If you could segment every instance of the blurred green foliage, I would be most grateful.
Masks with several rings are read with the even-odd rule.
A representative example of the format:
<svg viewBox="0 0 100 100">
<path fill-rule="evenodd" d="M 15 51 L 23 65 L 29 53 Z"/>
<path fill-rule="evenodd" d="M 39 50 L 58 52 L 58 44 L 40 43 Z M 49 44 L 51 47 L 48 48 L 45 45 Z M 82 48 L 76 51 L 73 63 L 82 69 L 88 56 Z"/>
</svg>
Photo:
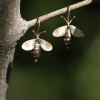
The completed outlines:
<svg viewBox="0 0 100 100">
<path fill-rule="evenodd" d="M 75 14 L 76 18 L 73 20 L 72 24 L 76 26 L 84 32 L 85 36 L 82 38 L 77 38 L 75 37 L 71 46 L 69 50 L 66 50 L 63 40 L 63 37 L 59 38 L 56 38 L 52 36 L 52 34 L 53 30 L 57 28 L 66 24 L 64 20 L 59 16 L 46 21 L 41 23 L 40 31 L 46 31 L 46 33 L 42 34 L 41 34 L 40 38 L 44 39 L 51 43 L 53 46 L 53 50 L 49 52 L 44 51 L 42 50 L 40 59 L 36 64 L 33 59 L 30 52 L 22 51 L 21 46 L 23 42 L 32 38 L 32 31 L 33 27 L 29 29 L 25 35 L 21 39 L 16 47 L 15 57 L 12 71 L 10 80 L 10 84 L 8 92 L 7 100 L 100 100 L 100 2 L 96 3 L 82 7 L 78 9 L 71 11 L 71 19 Z M 51 1 L 43 0 L 22 0 L 21 5 L 21 13 L 23 18 L 27 20 L 30 20 L 43 15 L 62 8 L 67 6 L 82 1 L 80 0 L 55 0 Z M 66 18 L 66 14 L 62 14 Z"/>
</svg>

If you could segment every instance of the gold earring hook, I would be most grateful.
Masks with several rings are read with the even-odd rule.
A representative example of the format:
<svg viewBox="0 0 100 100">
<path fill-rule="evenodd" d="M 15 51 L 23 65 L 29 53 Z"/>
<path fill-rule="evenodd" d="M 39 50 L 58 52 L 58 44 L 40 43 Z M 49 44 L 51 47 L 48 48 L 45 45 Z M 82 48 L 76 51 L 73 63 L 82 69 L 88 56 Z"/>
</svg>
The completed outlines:
<svg viewBox="0 0 100 100">
<path fill-rule="evenodd" d="M 34 33 L 37 37 L 38 36 L 40 27 L 40 24 L 39 17 L 37 17 L 37 21 L 35 25 L 34 26 L 34 30 L 32 31 L 33 33 L 33 39 L 34 37 Z M 36 24 L 38 24 L 38 28 L 37 33 L 35 32 Z"/>
<path fill-rule="evenodd" d="M 34 38 L 34 34 L 36 35 L 36 38 L 37 36 L 38 38 L 41 33 L 45 33 L 46 31 L 41 32 L 39 33 L 40 26 L 40 22 L 39 17 L 37 17 L 37 21 L 35 25 L 34 26 L 34 30 L 31 32 L 35 33 L 33 34 L 33 38 Z M 36 24 L 38 24 L 38 28 L 37 33 L 35 31 Z"/>
<path fill-rule="evenodd" d="M 67 20 L 62 16 L 60 17 L 64 19 L 68 26 L 69 26 L 70 18 L 70 12 L 69 7 L 68 5 L 67 12 Z"/>
<path fill-rule="evenodd" d="M 67 21 L 69 24 L 70 18 L 70 10 L 68 5 L 67 12 Z"/>
<path fill-rule="evenodd" d="M 37 17 L 37 23 L 38 25 L 37 36 L 39 35 L 40 23 L 39 17 Z"/>
<path fill-rule="evenodd" d="M 38 16 L 37 18 L 37 22 L 38 26 L 37 35 L 38 37 L 41 33 L 45 33 L 47 31 L 40 32 L 39 34 L 40 25 L 40 21 Z"/>
<path fill-rule="evenodd" d="M 60 17 L 64 19 L 68 26 L 69 26 L 71 22 L 72 22 L 75 17 L 75 15 L 70 21 L 70 10 L 68 5 L 67 12 L 67 20 L 62 16 Z"/>
</svg>

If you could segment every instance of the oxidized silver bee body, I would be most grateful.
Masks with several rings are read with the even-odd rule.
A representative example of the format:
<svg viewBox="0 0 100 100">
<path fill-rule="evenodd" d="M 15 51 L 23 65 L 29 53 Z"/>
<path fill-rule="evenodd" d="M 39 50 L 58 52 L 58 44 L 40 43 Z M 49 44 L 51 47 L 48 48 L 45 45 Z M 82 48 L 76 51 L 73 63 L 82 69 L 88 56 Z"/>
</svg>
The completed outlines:
<svg viewBox="0 0 100 100">
<path fill-rule="evenodd" d="M 73 35 L 72 37 L 70 28 L 67 27 L 66 32 L 65 30 L 64 41 L 67 49 L 68 49 L 72 42 Z"/>
<path fill-rule="evenodd" d="M 38 59 L 40 57 L 41 49 L 41 45 L 39 41 L 37 40 L 36 39 L 33 50 L 31 51 L 32 55 L 35 59 Z"/>
</svg>

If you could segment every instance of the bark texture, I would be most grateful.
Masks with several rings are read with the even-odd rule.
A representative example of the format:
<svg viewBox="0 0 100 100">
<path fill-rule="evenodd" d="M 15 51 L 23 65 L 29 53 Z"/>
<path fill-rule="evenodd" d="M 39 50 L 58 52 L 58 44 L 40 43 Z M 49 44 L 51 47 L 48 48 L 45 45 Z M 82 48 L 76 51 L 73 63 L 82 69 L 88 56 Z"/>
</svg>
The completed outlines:
<svg viewBox="0 0 100 100">
<path fill-rule="evenodd" d="M 13 61 L 15 49 L 15 47 L 17 40 L 19 40 L 21 36 L 25 33 L 26 29 L 27 29 L 25 25 L 27 25 L 25 21 L 21 18 L 20 11 L 20 0 L 0 0 L 0 100 L 6 100 L 6 93 L 8 88 L 9 76 L 11 68 L 12 63 Z"/>
</svg>

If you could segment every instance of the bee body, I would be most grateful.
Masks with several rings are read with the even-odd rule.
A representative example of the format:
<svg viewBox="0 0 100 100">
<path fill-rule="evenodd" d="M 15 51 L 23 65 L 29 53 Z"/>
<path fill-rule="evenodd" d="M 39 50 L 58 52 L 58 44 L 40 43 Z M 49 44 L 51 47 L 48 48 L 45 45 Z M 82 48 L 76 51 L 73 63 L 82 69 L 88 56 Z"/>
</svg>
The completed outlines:
<svg viewBox="0 0 100 100">
<path fill-rule="evenodd" d="M 32 51 L 32 56 L 33 56 L 35 60 L 39 58 L 40 56 L 41 50 L 41 46 L 39 41 L 37 40 L 36 39 L 33 50 Z"/>
<path fill-rule="evenodd" d="M 71 45 L 73 38 L 72 40 L 73 36 L 71 34 L 71 29 L 67 27 L 66 32 L 65 30 L 64 41 L 67 49 L 69 49 L 70 44 Z"/>
</svg>

